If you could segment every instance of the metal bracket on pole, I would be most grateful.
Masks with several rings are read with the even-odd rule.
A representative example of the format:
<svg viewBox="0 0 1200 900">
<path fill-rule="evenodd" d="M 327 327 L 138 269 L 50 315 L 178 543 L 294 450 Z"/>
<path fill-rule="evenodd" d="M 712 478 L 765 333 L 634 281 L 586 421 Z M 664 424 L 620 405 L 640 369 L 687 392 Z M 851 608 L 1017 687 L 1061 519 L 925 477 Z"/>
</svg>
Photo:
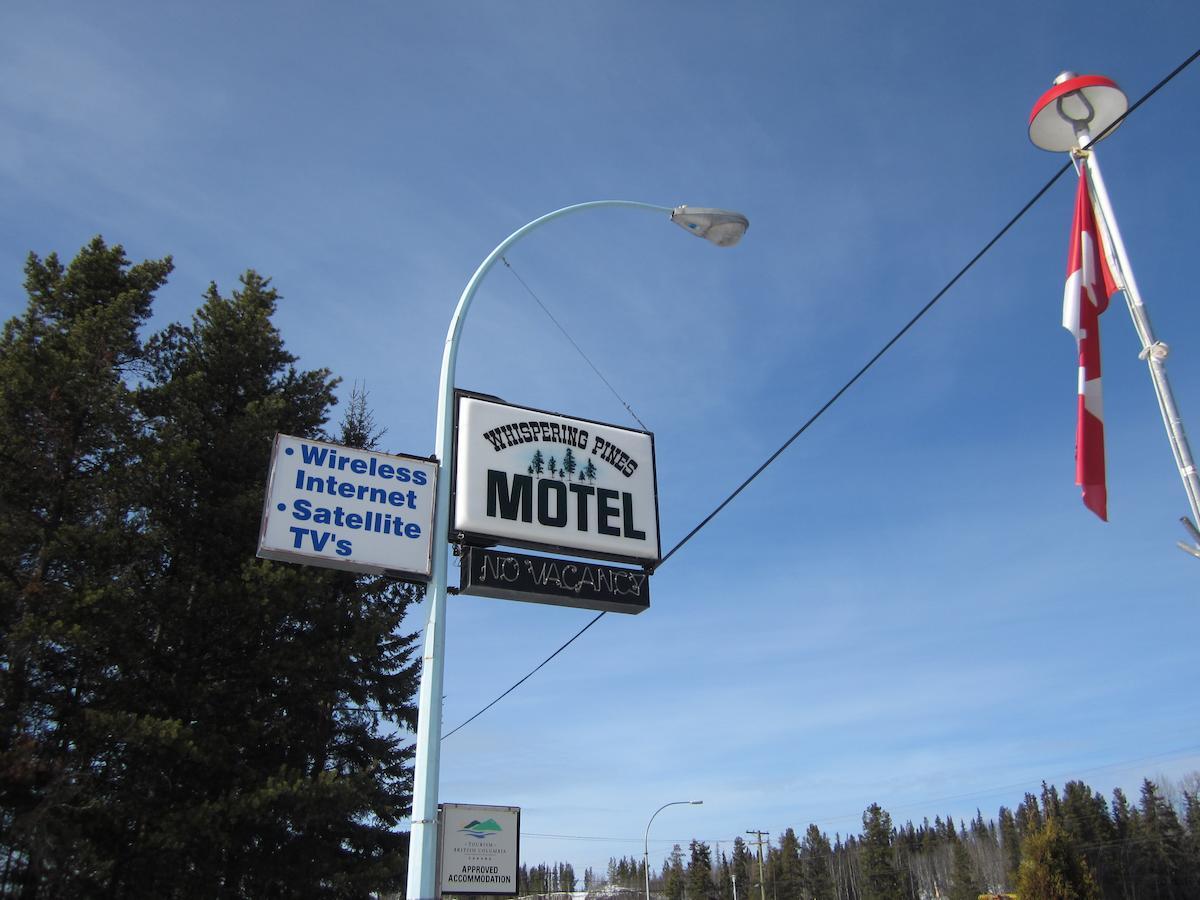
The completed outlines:
<svg viewBox="0 0 1200 900">
<path fill-rule="evenodd" d="M 1143 348 L 1143 350 L 1139 352 L 1138 357 L 1141 361 L 1146 361 L 1152 358 L 1155 360 L 1165 360 L 1169 354 L 1169 346 L 1165 343 L 1161 341 L 1157 341 L 1152 344 Z"/>
<path fill-rule="evenodd" d="M 1193 538 L 1194 544 L 1189 544 L 1183 541 L 1177 542 L 1178 546 L 1186 552 L 1200 559 L 1200 532 L 1195 525 L 1188 517 L 1184 516 L 1180 520 Z"/>
</svg>

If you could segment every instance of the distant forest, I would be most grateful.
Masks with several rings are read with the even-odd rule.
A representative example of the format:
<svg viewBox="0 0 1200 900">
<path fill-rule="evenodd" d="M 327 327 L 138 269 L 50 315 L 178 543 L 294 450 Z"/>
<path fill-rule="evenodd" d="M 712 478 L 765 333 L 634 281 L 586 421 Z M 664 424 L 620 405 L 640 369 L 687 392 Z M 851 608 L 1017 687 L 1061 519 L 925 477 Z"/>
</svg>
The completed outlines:
<svg viewBox="0 0 1200 900">
<path fill-rule="evenodd" d="M 1178 782 L 1144 780 L 1136 803 L 1117 788 L 1110 801 L 1081 781 L 1069 781 L 1063 790 L 1043 783 L 1039 796 L 1028 792 L 1014 810 L 1001 806 L 995 819 L 985 819 L 981 811 L 970 821 L 938 816 L 896 826 L 887 811 L 874 803 L 865 810 L 860 834 L 830 837 L 812 824 L 799 837 L 791 827 L 760 847 L 755 840 L 733 839 L 731 854 L 694 839 L 685 850 L 676 844 L 659 869 L 650 868 L 651 892 L 666 900 L 860 900 L 975 900 L 981 896 L 1016 895 L 1025 900 L 1181 900 L 1200 897 L 1200 772 Z M 640 854 L 610 860 L 607 872 L 584 871 L 580 879 L 570 863 L 519 868 L 519 893 L 529 895 L 586 890 L 599 893 L 644 892 L 645 870 Z"/>
</svg>

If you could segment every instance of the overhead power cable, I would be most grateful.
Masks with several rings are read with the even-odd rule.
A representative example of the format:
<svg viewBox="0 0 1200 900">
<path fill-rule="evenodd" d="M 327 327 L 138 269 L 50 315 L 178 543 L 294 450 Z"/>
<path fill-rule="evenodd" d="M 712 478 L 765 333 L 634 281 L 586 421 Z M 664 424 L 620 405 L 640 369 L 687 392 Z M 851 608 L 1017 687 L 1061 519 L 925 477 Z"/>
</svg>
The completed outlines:
<svg viewBox="0 0 1200 900">
<path fill-rule="evenodd" d="M 451 731 L 440 738 L 444 740 L 473 721 L 513 691 L 554 658 L 598 621 L 605 613 L 601 612 L 567 641 L 545 659 L 541 663 L 490 703 Z"/>
<path fill-rule="evenodd" d="M 939 302 L 942 298 L 1049 190 L 1074 164 L 1069 159 L 1052 176 L 1020 209 L 940 290 L 837 391 L 745 480 L 666 553 L 659 562 L 660 567 L 707 525 L 783 453 L 869 370 L 921 319 Z M 1199 48 L 1142 96 L 1090 142 L 1098 143 L 1137 109 L 1200 57 Z M 601 612 L 519 681 L 478 712 L 441 738 L 449 737 L 492 707 L 519 686 L 595 624 L 606 612 Z"/>
</svg>

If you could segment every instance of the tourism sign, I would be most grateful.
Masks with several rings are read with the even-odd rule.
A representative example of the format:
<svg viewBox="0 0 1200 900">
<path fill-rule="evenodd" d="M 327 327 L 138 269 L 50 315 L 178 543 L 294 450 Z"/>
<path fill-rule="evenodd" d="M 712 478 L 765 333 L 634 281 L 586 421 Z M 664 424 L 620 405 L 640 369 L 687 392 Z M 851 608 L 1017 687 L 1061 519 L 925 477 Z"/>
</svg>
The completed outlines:
<svg viewBox="0 0 1200 900">
<path fill-rule="evenodd" d="M 437 464 L 429 459 L 356 449 L 325 442 L 277 434 L 274 442 L 257 555 L 265 558 L 423 581 L 430 577 Z"/>
<path fill-rule="evenodd" d="M 452 539 L 478 543 L 482 541 L 618 561 L 653 565 L 660 559 L 660 549 L 653 434 L 514 405 L 457 391 Z"/>
<path fill-rule="evenodd" d="M 439 881 L 441 894 L 467 894 L 516 895 L 519 854 L 520 807 L 488 806 L 444 803 L 439 805 L 440 839 Z"/>
<path fill-rule="evenodd" d="M 649 575 L 641 569 L 621 568 L 599 563 L 497 551 L 474 547 L 466 547 L 461 558 L 459 592 L 463 594 L 519 600 L 584 609 L 637 614 L 649 608 Z"/>
</svg>

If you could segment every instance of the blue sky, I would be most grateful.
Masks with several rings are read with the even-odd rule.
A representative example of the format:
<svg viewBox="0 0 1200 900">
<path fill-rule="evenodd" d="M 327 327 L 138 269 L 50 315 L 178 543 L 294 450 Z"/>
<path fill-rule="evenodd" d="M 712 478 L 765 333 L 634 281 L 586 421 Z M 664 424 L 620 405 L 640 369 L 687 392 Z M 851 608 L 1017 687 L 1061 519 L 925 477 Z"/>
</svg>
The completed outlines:
<svg viewBox="0 0 1200 900">
<path fill-rule="evenodd" d="M 605 209 L 556 222 L 512 250 L 510 262 L 656 436 L 663 545 L 669 549 L 803 422 L 1007 221 L 1065 160 L 1032 147 L 1025 133 L 1029 108 L 1061 69 L 1110 75 L 1135 99 L 1198 47 L 1200 6 L 1176 0 L 1084 8 L 1063 3 L 691 3 L 7 4 L 0 17 L 0 315 L 22 310 L 21 265 L 29 250 L 70 255 L 98 232 L 138 259 L 173 254 L 177 270 L 157 301 L 158 324 L 189 317 L 210 279 L 227 291 L 248 266 L 273 277 L 284 296 L 276 322 L 301 362 L 366 384 L 390 451 L 432 452 L 437 369 L 451 307 L 477 263 L 510 232 L 548 210 L 611 197 L 741 209 L 753 224 L 739 247 L 720 251 L 642 212 Z M 647 818 L 666 801 L 702 798 L 705 806 L 668 810 L 655 823 L 650 855 L 657 866 L 675 841 L 729 842 L 747 829 L 858 831 L 863 807 L 877 801 L 896 817 L 992 815 L 1041 783 L 1081 778 L 1101 791 L 1200 769 L 1195 637 L 1200 620 L 1200 562 L 1175 549 L 1186 507 L 1130 321 L 1119 303 L 1102 319 L 1111 523 L 1095 520 L 1072 485 L 1076 377 L 1073 339 L 1059 324 L 1074 179 L 1063 179 L 904 340 L 752 486 L 654 576 L 652 609 L 637 617 L 609 615 L 508 699 L 443 744 L 442 800 L 522 806 L 524 859 L 603 868 L 610 856 L 639 854 Z M 1196 302 L 1200 64 L 1182 73 L 1099 148 L 1104 172 L 1185 418 L 1200 436 L 1200 317 Z M 632 426 L 629 415 L 506 269 L 489 274 L 465 328 L 457 384 L 530 406 Z M 591 612 L 456 596 L 449 605 L 445 727 L 474 714 L 590 620 Z"/>
</svg>

